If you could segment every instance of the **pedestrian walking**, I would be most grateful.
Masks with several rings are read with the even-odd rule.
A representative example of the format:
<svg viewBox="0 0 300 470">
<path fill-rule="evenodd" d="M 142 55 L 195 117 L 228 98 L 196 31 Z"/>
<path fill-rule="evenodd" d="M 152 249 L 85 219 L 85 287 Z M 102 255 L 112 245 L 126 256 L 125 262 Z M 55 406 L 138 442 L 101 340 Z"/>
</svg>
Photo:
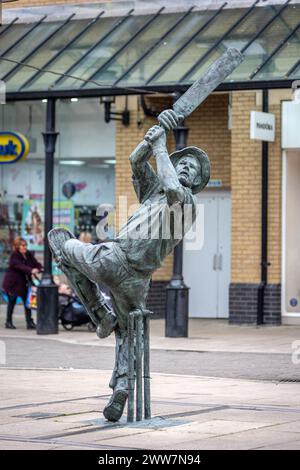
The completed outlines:
<svg viewBox="0 0 300 470">
<path fill-rule="evenodd" d="M 42 269 L 42 265 L 38 262 L 34 256 L 27 248 L 26 240 L 18 236 L 14 241 L 13 246 L 13 251 L 10 257 L 9 265 L 4 278 L 2 287 L 3 291 L 8 297 L 7 315 L 6 320 L 5 327 L 11 329 L 15 329 L 12 319 L 14 309 L 18 296 L 22 299 L 24 306 L 27 329 L 35 329 L 36 327 L 31 314 L 31 309 L 26 306 L 27 301 L 28 289 L 31 284 L 31 276 L 39 273 Z"/>
</svg>

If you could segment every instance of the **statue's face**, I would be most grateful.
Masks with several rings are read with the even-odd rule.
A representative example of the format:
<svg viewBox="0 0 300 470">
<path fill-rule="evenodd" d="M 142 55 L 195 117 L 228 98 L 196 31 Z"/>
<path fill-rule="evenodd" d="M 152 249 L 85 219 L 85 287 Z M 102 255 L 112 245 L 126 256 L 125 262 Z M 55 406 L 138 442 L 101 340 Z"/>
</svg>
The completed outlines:
<svg viewBox="0 0 300 470">
<path fill-rule="evenodd" d="M 184 186 L 191 188 L 194 182 L 195 178 L 199 175 L 201 171 L 200 164 L 197 158 L 190 155 L 187 155 L 179 160 L 176 166 L 176 170 L 180 183 Z"/>
</svg>

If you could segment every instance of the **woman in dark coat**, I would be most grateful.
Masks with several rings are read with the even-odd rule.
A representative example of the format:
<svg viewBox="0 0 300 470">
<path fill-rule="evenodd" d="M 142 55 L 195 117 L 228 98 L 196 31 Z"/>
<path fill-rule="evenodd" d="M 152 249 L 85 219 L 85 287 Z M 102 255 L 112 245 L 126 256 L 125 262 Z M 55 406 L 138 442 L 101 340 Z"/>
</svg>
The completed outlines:
<svg viewBox="0 0 300 470">
<path fill-rule="evenodd" d="M 10 256 L 9 265 L 4 278 L 2 287 L 4 292 L 7 294 L 8 298 L 7 316 L 5 326 L 6 328 L 15 329 L 12 319 L 13 311 L 16 303 L 17 297 L 21 297 L 23 301 L 25 310 L 25 316 L 27 325 L 27 329 L 35 329 L 36 327 L 31 315 L 31 309 L 26 307 L 26 303 L 28 291 L 29 283 L 31 275 L 39 273 L 42 268 L 41 264 L 36 260 L 32 253 L 27 250 L 27 244 L 25 240 L 18 236 L 13 243 L 14 250 Z"/>
</svg>

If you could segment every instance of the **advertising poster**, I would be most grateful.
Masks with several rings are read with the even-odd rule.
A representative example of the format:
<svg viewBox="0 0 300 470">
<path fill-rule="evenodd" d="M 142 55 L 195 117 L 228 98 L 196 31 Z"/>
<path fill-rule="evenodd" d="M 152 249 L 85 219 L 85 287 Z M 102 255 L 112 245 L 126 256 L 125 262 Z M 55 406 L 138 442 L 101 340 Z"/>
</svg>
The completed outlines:
<svg viewBox="0 0 300 470">
<path fill-rule="evenodd" d="M 21 230 L 22 236 L 27 242 L 29 250 L 36 251 L 42 251 L 44 242 L 44 200 L 40 199 L 30 199 L 24 201 L 23 206 L 22 221 Z M 53 206 L 53 223 L 54 227 L 61 227 L 73 231 L 74 229 L 74 206 L 72 201 L 66 200 L 68 201 L 54 201 Z"/>
</svg>

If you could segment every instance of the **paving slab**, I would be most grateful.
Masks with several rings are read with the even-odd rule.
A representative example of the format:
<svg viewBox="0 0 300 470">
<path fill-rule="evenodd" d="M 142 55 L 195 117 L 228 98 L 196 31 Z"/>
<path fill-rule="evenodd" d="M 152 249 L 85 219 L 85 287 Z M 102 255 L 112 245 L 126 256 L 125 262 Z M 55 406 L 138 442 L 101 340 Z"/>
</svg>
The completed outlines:
<svg viewBox="0 0 300 470">
<path fill-rule="evenodd" d="M 295 440 L 297 441 L 294 441 L 277 444 L 259 447 L 261 448 L 258 449 L 263 450 L 299 450 L 300 448 L 300 440 Z"/>
<path fill-rule="evenodd" d="M 84 449 L 244 449 L 269 448 L 282 445 L 288 448 L 299 448 L 300 436 L 300 403 L 299 384 L 295 383 L 278 384 L 273 382 L 170 374 L 152 374 L 153 419 L 149 422 L 127 425 L 125 415 L 121 423 L 113 424 L 105 421 L 101 412 L 110 394 L 107 384 L 110 374 L 107 370 L 21 370 L 1 369 L 0 374 L 0 395 L 5 397 L 0 406 L 0 448 Z"/>
</svg>

